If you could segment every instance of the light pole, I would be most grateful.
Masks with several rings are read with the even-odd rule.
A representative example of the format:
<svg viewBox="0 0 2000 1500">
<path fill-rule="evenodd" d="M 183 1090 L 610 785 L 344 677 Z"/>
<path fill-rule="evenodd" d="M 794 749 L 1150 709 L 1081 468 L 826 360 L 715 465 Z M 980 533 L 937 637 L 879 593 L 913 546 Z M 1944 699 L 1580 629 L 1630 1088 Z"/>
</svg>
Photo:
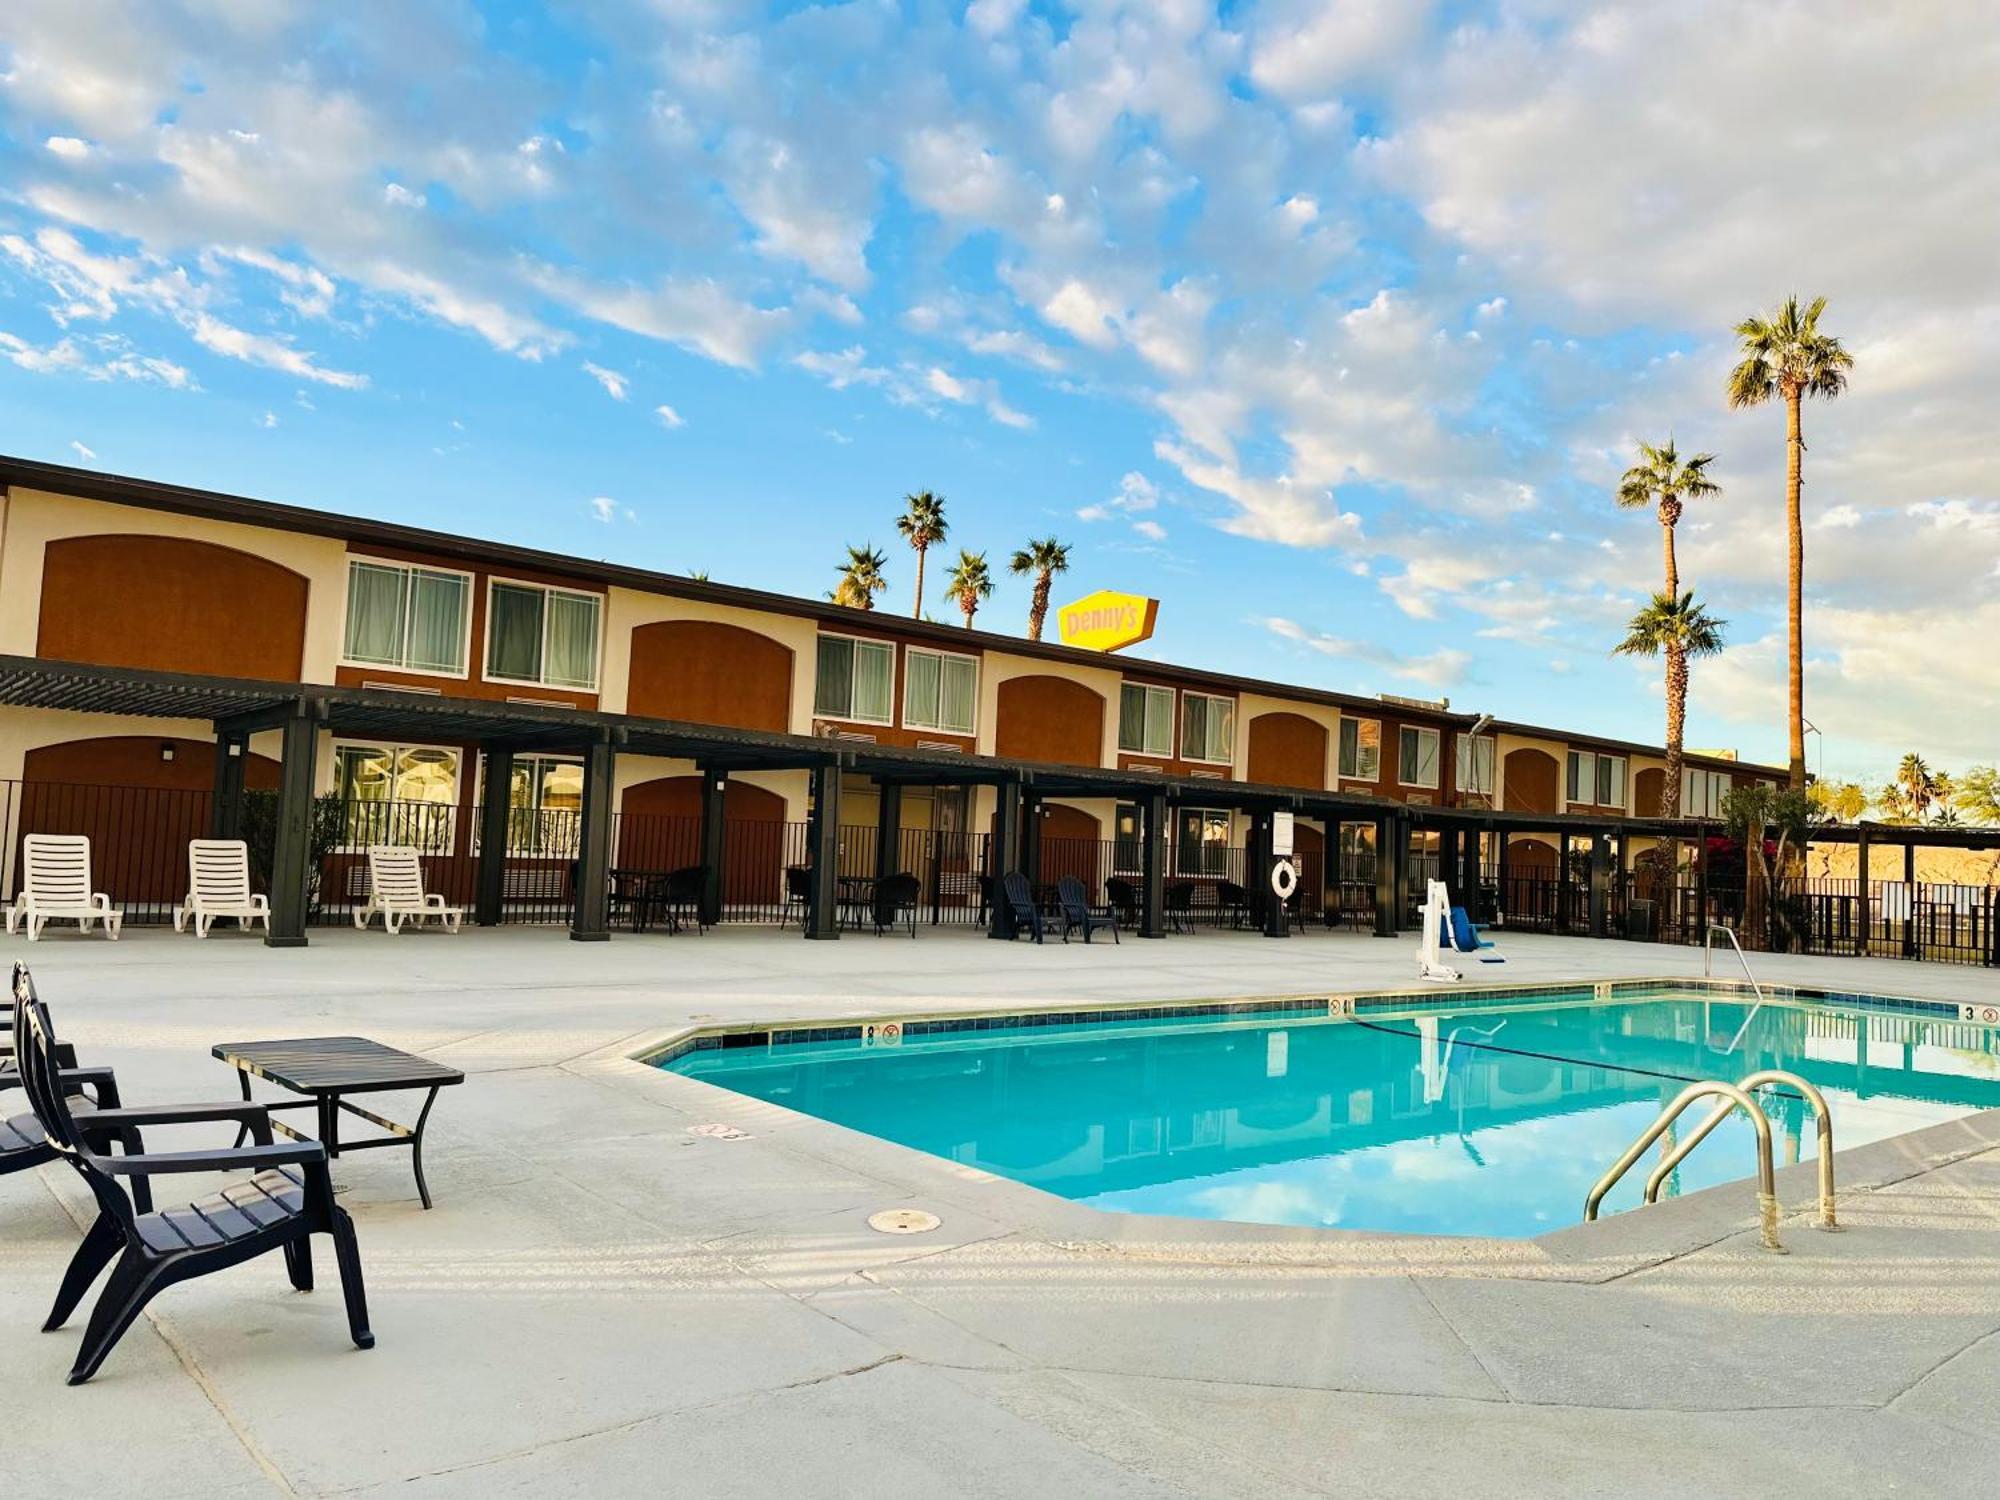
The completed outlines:
<svg viewBox="0 0 2000 1500">
<path fill-rule="evenodd" d="M 1818 737 L 1816 749 L 1814 779 L 1823 782 L 1824 734 L 1809 720 L 1802 720 L 1804 731 Z"/>
</svg>

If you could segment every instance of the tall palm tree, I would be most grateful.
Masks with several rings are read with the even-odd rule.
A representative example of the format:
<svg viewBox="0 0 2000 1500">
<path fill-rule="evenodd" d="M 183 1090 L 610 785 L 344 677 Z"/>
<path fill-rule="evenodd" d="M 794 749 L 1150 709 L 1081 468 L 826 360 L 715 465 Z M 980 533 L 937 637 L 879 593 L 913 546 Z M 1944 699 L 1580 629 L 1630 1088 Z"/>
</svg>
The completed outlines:
<svg viewBox="0 0 2000 1500">
<path fill-rule="evenodd" d="M 1069 547 L 1052 538 L 1031 540 L 1027 547 L 1015 551 L 1010 560 L 1010 572 L 1019 575 L 1033 574 L 1035 578 L 1029 613 L 1028 632 L 1030 640 L 1040 640 L 1050 601 L 1050 593 L 1053 575 L 1067 570 L 1069 563 Z"/>
<path fill-rule="evenodd" d="M 994 587 L 985 554 L 961 549 L 958 559 L 947 575 L 946 586 L 947 597 L 956 603 L 963 613 L 966 629 L 973 626 L 975 614 L 981 603 L 992 595 Z"/>
<path fill-rule="evenodd" d="M 948 530 L 944 512 L 944 497 L 925 490 L 905 497 L 906 509 L 897 519 L 897 530 L 917 554 L 915 597 L 912 613 L 914 617 L 922 617 L 926 553 L 931 545 L 945 540 Z"/>
<path fill-rule="evenodd" d="M 1703 452 L 1682 461 L 1672 437 L 1662 446 L 1639 443 L 1640 461 L 1625 472 L 1614 495 L 1618 505 L 1630 509 L 1656 504 L 1659 523 L 1663 532 L 1665 594 L 1673 599 L 1679 596 L 1675 530 L 1687 499 L 1719 495 L 1721 487 L 1708 477 L 1705 470 L 1717 455 Z"/>
<path fill-rule="evenodd" d="M 837 586 L 827 595 L 832 602 L 865 611 L 873 611 L 874 596 L 887 588 L 887 581 L 882 570 L 886 567 L 886 556 L 878 549 L 848 545 L 846 561 L 839 567 L 840 578 Z"/>
<path fill-rule="evenodd" d="M 1804 397 L 1835 398 L 1847 388 L 1847 372 L 1855 361 L 1837 338 L 1819 331 L 1818 322 L 1827 302 L 1821 296 L 1802 309 L 1796 295 L 1787 298 L 1772 318 L 1749 317 L 1736 326 L 1742 359 L 1728 376 L 1727 393 L 1731 407 L 1759 406 L 1775 398 L 1784 401 L 1787 413 L 1787 472 L 1790 783 L 1795 789 L 1805 786 L 1802 613 L 1803 537 L 1801 514 L 1802 455 L 1801 406 Z"/>
<path fill-rule="evenodd" d="M 1921 822 L 1940 796 L 1938 773 L 1933 773 L 1919 753 L 1912 752 L 1905 755 L 1899 764 L 1893 783 L 1915 821 Z"/>
<path fill-rule="evenodd" d="M 1666 657 L 1666 715 L 1665 768 L 1661 810 L 1662 818 L 1678 818 L 1681 804 L 1684 725 L 1691 659 L 1718 654 L 1724 647 L 1726 621 L 1710 616 L 1689 591 L 1674 596 L 1659 592 L 1629 623 L 1627 636 L 1614 649 L 1614 654 Z"/>
</svg>

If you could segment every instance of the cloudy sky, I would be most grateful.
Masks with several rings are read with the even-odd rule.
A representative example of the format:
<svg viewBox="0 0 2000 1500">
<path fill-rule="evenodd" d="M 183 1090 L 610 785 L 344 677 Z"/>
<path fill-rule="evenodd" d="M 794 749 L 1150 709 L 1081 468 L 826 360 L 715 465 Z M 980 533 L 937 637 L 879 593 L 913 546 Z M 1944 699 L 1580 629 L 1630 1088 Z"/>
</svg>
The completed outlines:
<svg viewBox="0 0 2000 1500">
<path fill-rule="evenodd" d="M 2000 347 L 2000 17 L 1989 0 L 1692 0 L 1662 6 L 1531 0 L 861 0 L 815 5 L 735 0 L 349 0 L 9 0 L 0 19 L 0 449 L 818 595 L 846 542 L 891 551 L 891 607 L 908 609 L 912 568 L 891 527 L 904 491 L 942 490 L 958 542 L 995 556 L 1049 531 L 1075 544 L 1071 588 L 1130 587 L 1164 599 L 1154 652 L 1187 662 L 1646 737 L 1658 734 L 1657 673 L 1606 654 L 1658 571 L 1657 526 L 1608 500 L 1637 439 L 1715 450 L 1724 493 L 1683 523 L 1683 576 L 1731 625 L 1732 650 L 1698 672 L 1689 741 L 1782 760 L 1782 417 L 1723 405 L 1732 323 L 1795 290 L 1832 299 L 1826 323 L 1858 356 L 1849 396 L 1807 411 L 1809 703 L 1828 773 L 1876 773 L 1907 747 L 1950 767 L 2000 754 L 2000 466 L 1990 439 Z M 1007 580 L 984 621 L 1017 630 L 1027 590 Z"/>
</svg>

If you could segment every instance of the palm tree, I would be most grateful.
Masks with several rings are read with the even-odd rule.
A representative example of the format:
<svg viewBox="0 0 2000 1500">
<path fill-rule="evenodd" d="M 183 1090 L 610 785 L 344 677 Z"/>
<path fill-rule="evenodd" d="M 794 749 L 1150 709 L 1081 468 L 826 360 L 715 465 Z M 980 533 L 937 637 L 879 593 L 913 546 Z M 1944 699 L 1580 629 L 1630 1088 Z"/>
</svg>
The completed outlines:
<svg viewBox="0 0 2000 1500">
<path fill-rule="evenodd" d="M 1671 819 L 1680 816 L 1684 723 L 1690 674 L 1688 664 L 1691 659 L 1717 654 L 1723 649 L 1726 621 L 1710 616 L 1689 591 L 1676 596 L 1659 593 L 1629 622 L 1627 636 L 1614 650 L 1614 654 L 1666 657 L 1666 726 L 1664 783 L 1662 791 L 1661 817 Z"/>
<path fill-rule="evenodd" d="M 839 568 L 840 577 L 836 588 L 827 595 L 833 603 L 871 612 L 874 607 L 874 597 L 888 586 L 883 573 L 886 563 L 886 556 L 878 549 L 848 545 L 847 559 Z"/>
<path fill-rule="evenodd" d="M 917 553 L 915 597 L 912 614 L 917 618 L 922 616 L 926 552 L 931 545 L 945 540 L 948 529 L 944 513 L 944 497 L 925 490 L 905 497 L 906 509 L 897 520 L 897 530 Z"/>
<path fill-rule="evenodd" d="M 1902 758 L 1892 784 L 1897 790 L 1901 804 L 1908 809 L 1914 821 L 1921 822 L 1940 796 L 1939 778 L 1931 770 L 1920 754 L 1911 751 Z"/>
<path fill-rule="evenodd" d="M 1720 486 L 1706 476 L 1706 468 L 1717 456 L 1708 452 L 1682 460 L 1671 437 L 1662 447 L 1639 443 L 1641 461 L 1626 471 L 1614 495 L 1618 506 L 1637 508 L 1657 503 L 1657 516 L 1663 531 L 1665 594 L 1672 599 L 1679 596 L 1675 530 L 1686 500 L 1720 494 Z"/>
<path fill-rule="evenodd" d="M 1016 551 L 1010 559 L 1010 571 L 1018 575 L 1033 574 L 1035 578 L 1029 613 L 1028 632 L 1030 640 L 1039 640 L 1050 602 L 1051 583 L 1054 575 L 1067 570 L 1069 562 L 1069 547 L 1051 538 L 1031 540 L 1027 547 Z"/>
<path fill-rule="evenodd" d="M 975 614 L 982 601 L 990 597 L 994 588 L 985 554 L 961 549 L 957 560 L 948 573 L 945 587 L 947 597 L 955 602 L 963 613 L 966 629 L 973 626 Z"/>
<path fill-rule="evenodd" d="M 1736 326 L 1742 359 L 1728 377 L 1727 394 L 1731 407 L 1757 406 L 1776 398 L 1784 400 L 1787 413 L 1787 472 L 1790 783 L 1795 789 L 1805 786 L 1802 617 L 1803 539 L 1800 498 L 1802 461 L 1801 402 L 1806 396 L 1834 399 L 1845 390 L 1853 358 L 1837 338 L 1819 332 L 1818 323 L 1827 299 L 1818 297 L 1802 310 L 1797 296 L 1790 296 L 1769 320 L 1753 316 Z"/>
</svg>

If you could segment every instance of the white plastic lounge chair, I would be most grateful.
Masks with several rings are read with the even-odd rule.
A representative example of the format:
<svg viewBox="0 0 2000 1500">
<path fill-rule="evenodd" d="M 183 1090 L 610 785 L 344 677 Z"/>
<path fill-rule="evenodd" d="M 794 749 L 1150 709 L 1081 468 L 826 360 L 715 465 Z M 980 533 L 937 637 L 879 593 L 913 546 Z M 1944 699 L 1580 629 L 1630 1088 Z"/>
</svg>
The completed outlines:
<svg viewBox="0 0 2000 1500">
<path fill-rule="evenodd" d="M 447 906 L 439 894 L 426 894 L 418 850 L 405 846 L 372 846 L 366 851 L 369 870 L 369 899 L 354 911 L 355 926 L 364 931 L 373 915 L 381 914 L 387 932 L 396 934 L 405 922 L 420 924 L 432 919 L 454 933 L 461 928 L 463 908 Z"/>
<path fill-rule="evenodd" d="M 28 941 L 38 941 L 43 925 L 51 919 L 75 919 L 81 931 L 88 933 L 96 922 L 103 921 L 107 938 L 117 939 L 123 918 L 103 892 L 92 892 L 90 842 L 86 836 L 33 834 L 24 836 L 22 843 L 23 887 L 15 902 L 6 912 L 6 930 L 10 935 L 24 925 Z"/>
<path fill-rule="evenodd" d="M 175 931 L 185 931 L 191 920 L 197 938 L 205 938 L 212 923 L 219 918 L 234 918 L 242 930 L 261 920 L 269 933 L 270 914 L 267 896 L 252 893 L 247 843 L 240 840 L 191 839 L 188 848 L 190 883 L 188 895 L 174 915 Z"/>
</svg>

